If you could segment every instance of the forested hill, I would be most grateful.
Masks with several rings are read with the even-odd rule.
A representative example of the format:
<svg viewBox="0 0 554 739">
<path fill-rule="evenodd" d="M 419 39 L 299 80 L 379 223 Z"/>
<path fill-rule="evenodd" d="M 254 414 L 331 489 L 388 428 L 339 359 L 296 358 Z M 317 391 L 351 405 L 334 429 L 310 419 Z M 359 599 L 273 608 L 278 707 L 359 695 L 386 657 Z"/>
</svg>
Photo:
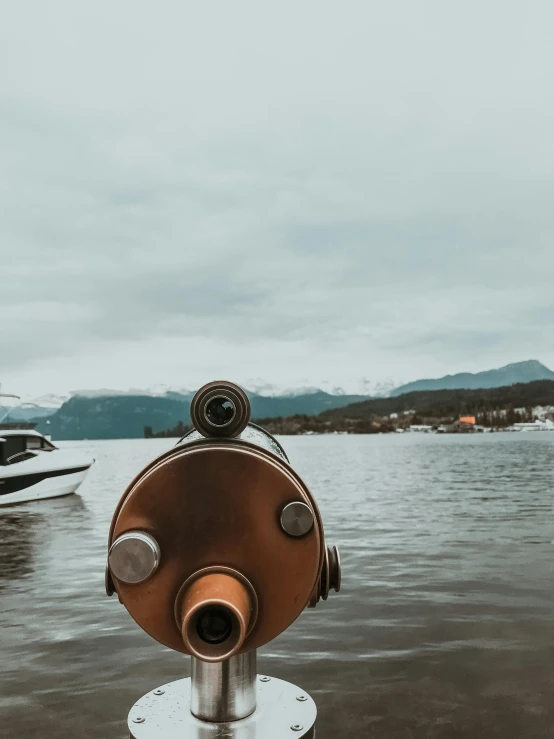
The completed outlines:
<svg viewBox="0 0 554 739">
<path fill-rule="evenodd" d="M 500 368 L 476 373 L 460 373 L 435 379 L 424 379 L 400 386 L 393 390 L 390 395 L 396 396 L 415 391 L 450 389 L 473 389 L 502 387 L 518 383 L 528 383 L 540 380 L 554 380 L 554 372 L 537 360 L 528 360 L 522 362 L 512 363 Z"/>
<path fill-rule="evenodd" d="M 415 392 L 392 398 L 376 398 L 320 413 L 316 415 L 296 414 L 285 417 L 254 417 L 255 421 L 274 434 L 330 433 L 334 431 L 352 433 L 375 433 L 405 429 L 413 423 L 453 423 L 462 416 L 476 416 L 478 423 L 488 426 L 505 426 L 520 420 L 530 420 L 532 407 L 541 406 L 554 406 L 554 381 L 545 380 L 499 388 L 472 390 L 446 390 Z M 182 422 L 157 435 L 180 437 L 186 431 Z M 148 428 L 147 436 L 156 435 Z"/>
<path fill-rule="evenodd" d="M 296 434 L 306 430 L 344 429 L 344 419 L 358 419 L 364 422 L 407 411 L 415 411 L 419 416 L 439 418 L 474 415 L 501 409 L 533 407 L 539 405 L 554 405 L 554 380 L 540 380 L 495 388 L 468 390 L 434 390 L 410 392 L 396 397 L 367 399 L 362 396 L 333 395 L 320 391 L 293 396 L 265 397 L 250 393 L 253 419 L 263 419 L 275 433 L 287 433 L 293 426 Z M 147 426 L 151 434 L 167 431 L 174 432 L 191 422 L 189 412 L 192 395 L 169 393 L 165 396 L 121 395 L 98 397 L 75 396 L 69 399 L 48 419 L 39 419 L 37 429 L 51 434 L 53 439 L 96 439 L 143 438 Z M 289 423 L 289 418 L 296 418 L 293 424 Z"/>
<path fill-rule="evenodd" d="M 49 419 L 39 419 L 36 429 L 44 433 L 49 433 L 54 440 L 140 438 L 144 437 L 144 426 L 149 425 L 156 429 L 161 429 L 173 426 L 180 420 L 189 415 L 190 401 L 186 402 L 184 398 L 123 395 L 90 398 L 92 397 L 75 396 L 66 401 Z"/>
<path fill-rule="evenodd" d="M 328 420 L 343 418 L 365 418 L 373 416 L 383 416 L 413 410 L 420 414 L 452 416 L 478 413 L 484 411 L 491 411 L 503 409 L 534 407 L 540 405 L 554 405 L 554 380 L 539 380 L 534 382 L 516 384 L 502 387 L 483 389 L 466 389 L 414 391 L 395 397 L 370 399 L 323 413 L 320 416 Z"/>
<path fill-rule="evenodd" d="M 190 423 L 190 405 L 193 395 L 172 392 L 162 396 L 136 395 L 113 395 L 97 397 L 75 396 L 66 401 L 49 419 L 38 419 L 37 430 L 51 434 L 53 439 L 68 440 L 93 439 L 143 438 L 145 427 L 150 427 L 153 433 L 176 427 L 179 422 L 186 424 Z M 274 417 L 298 414 L 316 415 L 323 411 L 366 399 L 365 395 L 333 395 L 320 390 L 293 395 L 270 397 L 249 393 L 253 417 Z"/>
</svg>

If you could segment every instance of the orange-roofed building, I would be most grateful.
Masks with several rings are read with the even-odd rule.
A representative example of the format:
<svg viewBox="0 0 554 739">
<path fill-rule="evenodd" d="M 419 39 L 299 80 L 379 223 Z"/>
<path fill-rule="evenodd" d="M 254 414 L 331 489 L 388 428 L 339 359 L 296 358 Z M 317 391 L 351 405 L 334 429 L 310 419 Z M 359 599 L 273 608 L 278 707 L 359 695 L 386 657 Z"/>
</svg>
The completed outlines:
<svg viewBox="0 0 554 739">
<path fill-rule="evenodd" d="M 476 417 L 472 416 L 464 416 L 459 419 L 460 423 L 464 423 L 472 425 L 476 425 Z"/>
</svg>

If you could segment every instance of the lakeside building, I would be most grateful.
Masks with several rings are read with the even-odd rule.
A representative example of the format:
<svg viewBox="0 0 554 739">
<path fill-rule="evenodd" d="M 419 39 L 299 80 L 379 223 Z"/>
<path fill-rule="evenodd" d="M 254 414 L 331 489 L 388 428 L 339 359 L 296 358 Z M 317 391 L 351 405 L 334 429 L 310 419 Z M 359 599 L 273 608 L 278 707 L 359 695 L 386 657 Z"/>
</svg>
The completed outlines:
<svg viewBox="0 0 554 739">
<path fill-rule="evenodd" d="M 537 406 L 532 409 L 533 418 L 538 419 L 541 421 L 548 421 L 546 420 L 554 421 L 554 406 Z"/>
<path fill-rule="evenodd" d="M 411 432 L 428 433 L 483 433 L 490 432 L 492 429 L 476 424 L 474 419 L 468 421 L 463 417 L 458 420 L 448 424 L 432 425 L 412 425 L 406 430 Z"/>
<path fill-rule="evenodd" d="M 527 422 L 515 423 L 507 429 L 510 431 L 520 432 L 537 431 L 554 431 L 554 421 L 547 419 L 543 421 L 537 418 L 534 422 Z"/>
</svg>

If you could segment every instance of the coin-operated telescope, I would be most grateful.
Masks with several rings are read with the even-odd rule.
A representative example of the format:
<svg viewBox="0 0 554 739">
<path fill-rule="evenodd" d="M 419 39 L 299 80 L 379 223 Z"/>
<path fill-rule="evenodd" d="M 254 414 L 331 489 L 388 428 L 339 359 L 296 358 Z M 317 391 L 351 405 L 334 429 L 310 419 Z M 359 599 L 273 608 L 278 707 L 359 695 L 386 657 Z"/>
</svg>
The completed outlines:
<svg viewBox="0 0 554 739">
<path fill-rule="evenodd" d="M 314 701 L 296 685 L 256 673 L 256 650 L 286 630 L 306 607 L 315 607 L 320 599 L 326 600 L 331 589 L 340 590 L 340 563 L 337 547 L 326 547 L 321 517 L 312 494 L 291 466 L 279 442 L 259 426 L 250 423 L 250 402 L 242 389 L 230 382 L 216 382 L 203 386 L 192 399 L 191 416 L 195 429 L 184 436 L 174 448 L 153 460 L 130 484 L 116 508 L 110 528 L 106 588 L 109 595 L 117 592 L 119 599 L 139 626 L 162 645 L 192 656 L 192 677 L 166 684 L 146 694 L 131 709 L 128 721 L 130 736 L 136 739 L 276 739 L 315 736 L 316 707 Z"/>
</svg>

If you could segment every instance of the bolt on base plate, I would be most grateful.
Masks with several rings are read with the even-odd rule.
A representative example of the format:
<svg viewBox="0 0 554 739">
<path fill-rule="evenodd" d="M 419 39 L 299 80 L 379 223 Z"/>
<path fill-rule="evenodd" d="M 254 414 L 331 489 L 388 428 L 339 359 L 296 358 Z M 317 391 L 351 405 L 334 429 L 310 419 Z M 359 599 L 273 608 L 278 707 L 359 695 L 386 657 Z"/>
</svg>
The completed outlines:
<svg viewBox="0 0 554 739">
<path fill-rule="evenodd" d="M 257 708 L 251 715 L 243 719 L 226 723 L 212 723 L 199 720 L 190 712 L 191 692 L 191 679 L 187 678 L 169 683 L 149 692 L 136 702 L 129 714 L 128 723 L 131 739 L 315 739 L 316 704 L 309 695 L 293 684 L 273 677 L 257 676 Z"/>
</svg>

